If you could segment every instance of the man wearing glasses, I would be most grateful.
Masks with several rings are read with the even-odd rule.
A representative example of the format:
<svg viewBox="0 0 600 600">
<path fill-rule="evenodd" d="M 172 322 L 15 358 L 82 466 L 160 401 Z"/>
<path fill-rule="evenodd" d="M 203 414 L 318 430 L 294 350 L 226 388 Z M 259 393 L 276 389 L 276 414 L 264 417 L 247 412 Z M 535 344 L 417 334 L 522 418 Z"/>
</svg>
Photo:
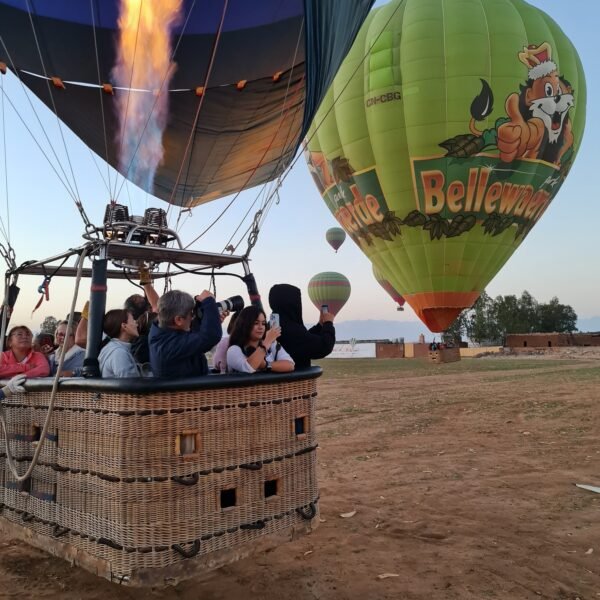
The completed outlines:
<svg viewBox="0 0 600 600">
<path fill-rule="evenodd" d="M 174 290 L 163 295 L 158 302 L 158 323 L 152 323 L 149 337 L 150 359 L 153 376 L 174 378 L 208 375 L 208 364 L 204 354 L 218 343 L 222 336 L 222 317 L 219 313 L 214 296 L 206 290 L 194 298 L 185 292 Z"/>
</svg>

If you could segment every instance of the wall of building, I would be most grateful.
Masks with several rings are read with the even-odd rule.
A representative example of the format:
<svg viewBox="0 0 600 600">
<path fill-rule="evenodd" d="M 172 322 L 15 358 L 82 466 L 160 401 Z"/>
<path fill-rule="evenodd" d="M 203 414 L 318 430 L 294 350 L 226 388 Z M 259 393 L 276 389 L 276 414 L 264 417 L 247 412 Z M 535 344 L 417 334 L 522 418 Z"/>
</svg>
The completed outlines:
<svg viewBox="0 0 600 600">
<path fill-rule="evenodd" d="M 563 333 L 534 333 L 530 334 L 508 334 L 506 337 L 506 346 L 512 349 L 523 348 L 542 348 L 572 346 L 600 346 L 600 334 L 582 333 L 575 333 L 571 334 Z"/>
<path fill-rule="evenodd" d="M 404 358 L 404 344 L 400 343 L 395 343 L 378 342 L 376 345 L 376 358 Z"/>
<path fill-rule="evenodd" d="M 407 358 L 428 358 L 429 346 L 431 344 L 425 343 L 404 343 L 404 356 Z"/>
</svg>

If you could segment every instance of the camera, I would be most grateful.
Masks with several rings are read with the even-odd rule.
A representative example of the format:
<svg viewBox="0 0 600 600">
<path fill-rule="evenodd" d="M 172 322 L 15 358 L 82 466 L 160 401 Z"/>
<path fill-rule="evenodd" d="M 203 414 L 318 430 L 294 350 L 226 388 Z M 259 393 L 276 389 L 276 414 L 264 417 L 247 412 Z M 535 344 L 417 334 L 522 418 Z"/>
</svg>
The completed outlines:
<svg viewBox="0 0 600 600">
<path fill-rule="evenodd" d="M 221 301 L 217 301 L 216 303 L 219 313 L 226 311 L 235 312 L 242 310 L 244 307 L 244 300 L 241 296 L 237 295 Z M 203 316 L 203 310 L 199 302 L 197 302 L 195 310 L 197 319 L 201 320 Z"/>
<path fill-rule="evenodd" d="M 327 304 L 322 304 L 321 307 L 321 312 L 322 314 L 326 314 L 329 313 L 329 305 Z"/>
<path fill-rule="evenodd" d="M 239 311 L 243 309 L 245 304 L 243 299 L 240 295 L 236 295 L 221 301 L 217 301 L 217 306 L 220 312 L 228 311 L 231 312 L 235 312 Z"/>
</svg>

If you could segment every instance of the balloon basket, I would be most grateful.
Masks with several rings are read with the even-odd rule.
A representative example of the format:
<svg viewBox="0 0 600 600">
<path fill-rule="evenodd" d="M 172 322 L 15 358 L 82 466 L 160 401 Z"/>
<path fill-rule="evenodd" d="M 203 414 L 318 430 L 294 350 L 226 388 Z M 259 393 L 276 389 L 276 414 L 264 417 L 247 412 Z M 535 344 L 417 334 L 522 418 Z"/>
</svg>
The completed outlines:
<svg viewBox="0 0 600 600">
<path fill-rule="evenodd" d="M 51 433 L 45 438 L 42 455 L 30 478 L 19 484 L 6 463 L 6 441 L 0 439 L 0 530 L 5 538 L 17 538 L 116 583 L 134 586 L 166 586 L 202 574 L 311 532 L 318 524 L 318 491 L 316 473 L 315 405 L 320 368 L 290 373 L 248 377 L 217 375 L 180 381 L 156 380 L 63 380 L 60 385 L 51 422 Z M 28 468 L 51 395 L 50 379 L 28 380 L 26 394 L 15 395 L 3 403 L 8 427 L 8 442 L 22 474 Z"/>
<path fill-rule="evenodd" d="M 430 350 L 428 356 L 430 362 L 437 363 L 447 363 L 459 361 L 461 360 L 460 352 L 460 348 L 444 348 L 436 350 Z"/>
</svg>

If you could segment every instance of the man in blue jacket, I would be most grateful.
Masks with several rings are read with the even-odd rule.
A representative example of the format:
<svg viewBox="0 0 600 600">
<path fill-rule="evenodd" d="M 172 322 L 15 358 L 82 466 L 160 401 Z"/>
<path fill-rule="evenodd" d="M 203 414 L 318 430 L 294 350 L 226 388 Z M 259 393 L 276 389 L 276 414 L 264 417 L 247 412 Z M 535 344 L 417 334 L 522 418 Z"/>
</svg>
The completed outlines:
<svg viewBox="0 0 600 600">
<path fill-rule="evenodd" d="M 158 324 L 152 324 L 149 336 L 150 362 L 154 376 L 171 378 L 199 376 L 208 374 L 208 364 L 204 354 L 217 344 L 222 336 L 221 320 L 214 296 L 206 290 L 194 298 L 185 292 L 173 290 L 163 295 L 158 302 Z"/>
</svg>

